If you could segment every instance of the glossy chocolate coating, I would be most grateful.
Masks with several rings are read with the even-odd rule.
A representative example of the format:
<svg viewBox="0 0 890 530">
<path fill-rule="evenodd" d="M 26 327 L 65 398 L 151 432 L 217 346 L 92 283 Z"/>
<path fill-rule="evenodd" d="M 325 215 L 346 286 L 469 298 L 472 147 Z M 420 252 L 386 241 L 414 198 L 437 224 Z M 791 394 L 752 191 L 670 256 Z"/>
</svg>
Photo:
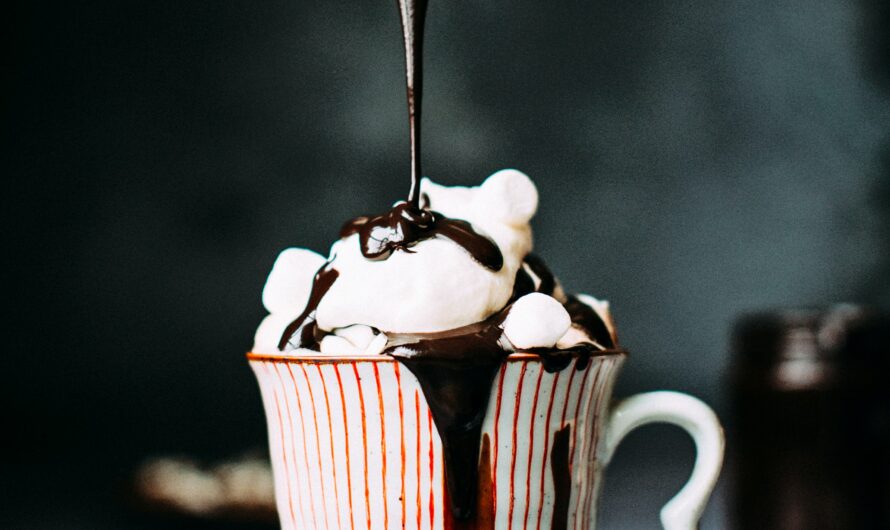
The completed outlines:
<svg viewBox="0 0 890 530">
<path fill-rule="evenodd" d="M 340 237 L 345 238 L 359 233 L 360 250 L 365 258 L 373 260 L 387 259 L 396 251 L 412 252 L 411 247 L 424 240 L 436 237 L 443 237 L 449 239 L 464 249 L 480 264 L 492 271 L 499 271 L 503 266 L 503 256 L 496 244 L 490 239 L 474 230 L 468 222 L 448 218 L 440 213 L 424 208 L 416 208 L 408 203 L 400 202 L 388 212 L 377 216 L 360 216 L 349 221 L 341 228 Z"/>
</svg>

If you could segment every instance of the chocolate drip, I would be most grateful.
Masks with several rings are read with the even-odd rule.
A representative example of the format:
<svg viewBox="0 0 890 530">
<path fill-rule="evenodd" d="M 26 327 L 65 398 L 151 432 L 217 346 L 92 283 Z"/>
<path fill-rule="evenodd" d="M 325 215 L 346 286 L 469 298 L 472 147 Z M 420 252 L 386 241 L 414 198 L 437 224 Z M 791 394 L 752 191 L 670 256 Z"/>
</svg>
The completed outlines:
<svg viewBox="0 0 890 530">
<path fill-rule="evenodd" d="M 498 344 L 502 331 L 500 327 L 506 312 L 501 312 L 488 320 L 446 332 L 414 335 L 393 335 L 391 345 L 384 352 L 396 358 L 416 376 L 424 393 L 442 442 L 446 483 L 451 513 L 455 520 L 467 520 L 473 517 L 476 506 L 481 428 L 487 408 L 494 379 L 508 353 Z"/>
<path fill-rule="evenodd" d="M 571 438 L 571 426 L 567 425 L 556 432 L 551 453 L 551 470 L 555 493 L 551 530 L 566 530 L 568 526 L 568 516 L 571 493 L 571 472 L 569 458 L 569 442 Z"/>
<path fill-rule="evenodd" d="M 513 286 L 513 291 L 509 303 L 513 303 L 521 297 L 536 291 L 533 279 L 525 269 L 524 267 L 520 266 L 515 278 Z"/>
<path fill-rule="evenodd" d="M 510 353 L 501 346 L 502 332 L 501 325 L 509 311 L 509 305 L 485 321 L 443 332 L 412 334 L 389 334 L 389 346 L 383 351 L 397 359 L 417 377 L 431 411 L 443 445 L 446 487 L 454 520 L 472 520 L 477 500 L 476 486 L 485 477 L 478 477 L 481 428 L 488 405 L 493 382 L 499 368 Z M 575 368 L 580 371 L 587 367 L 592 356 L 601 352 L 591 344 L 581 344 L 569 349 L 559 350 L 541 348 L 528 351 L 541 357 L 543 368 L 550 373 L 565 369 L 576 359 Z"/>
<path fill-rule="evenodd" d="M 495 530 L 495 509 L 493 491 L 494 487 L 491 457 L 491 442 L 488 433 L 482 435 L 481 448 L 478 467 L 477 501 L 475 517 L 471 519 L 455 520 L 451 510 L 445 510 L 443 525 L 445 530 Z M 448 501 L 447 487 L 445 493 L 446 504 Z"/>
<path fill-rule="evenodd" d="M 572 294 L 564 305 L 570 316 L 573 323 L 578 325 L 588 333 L 592 339 L 605 348 L 608 349 L 615 347 L 616 345 L 605 323 L 596 311 L 586 304 L 585 304 Z"/>
<path fill-rule="evenodd" d="M 555 292 L 556 282 L 555 277 L 540 257 L 530 253 L 525 257 L 524 261 L 532 271 L 540 280 L 540 285 L 538 286 L 537 291 L 551 296 Z"/>
<path fill-rule="evenodd" d="M 293 337 L 299 333 L 299 341 L 292 345 L 299 347 L 318 348 L 317 325 L 314 319 L 317 307 L 324 296 L 333 284 L 339 275 L 337 269 L 327 269 L 329 264 L 327 262 L 315 275 L 308 303 L 302 313 L 286 327 L 278 344 L 278 349 L 283 351 Z"/>
<path fill-rule="evenodd" d="M 497 245 L 490 239 L 475 231 L 469 223 L 461 220 L 449 219 L 440 213 L 425 209 L 416 208 L 402 201 L 385 214 L 373 217 L 367 216 L 358 217 L 349 221 L 341 228 L 340 237 L 345 238 L 357 233 L 364 258 L 375 260 L 386 259 L 398 250 L 412 252 L 411 247 L 424 240 L 439 236 L 449 239 L 466 250 L 475 260 L 485 267 L 493 271 L 499 271 L 503 266 L 503 257 Z"/>
<path fill-rule="evenodd" d="M 535 353 L 541 358 L 542 366 L 547 373 L 553 373 L 561 371 L 570 365 L 573 359 L 577 359 L 575 366 L 575 370 L 580 371 L 584 370 L 589 363 L 591 357 L 603 351 L 590 344 L 579 344 L 569 348 L 560 350 L 541 348 L 536 348 L 526 351 L 529 353 Z"/>
</svg>

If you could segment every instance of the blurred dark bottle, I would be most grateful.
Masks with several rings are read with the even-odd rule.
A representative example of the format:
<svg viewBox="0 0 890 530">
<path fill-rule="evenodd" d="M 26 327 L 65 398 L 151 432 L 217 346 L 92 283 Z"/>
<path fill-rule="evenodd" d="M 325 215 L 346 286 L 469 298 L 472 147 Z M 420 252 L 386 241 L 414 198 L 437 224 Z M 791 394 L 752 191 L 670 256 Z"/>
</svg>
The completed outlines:
<svg viewBox="0 0 890 530">
<path fill-rule="evenodd" d="M 729 445 L 733 467 L 733 523 L 737 530 L 799 530 L 890 529 L 890 343 L 890 319 L 855 306 L 843 305 L 826 310 L 793 310 L 754 314 L 739 319 L 734 332 L 734 355 L 731 381 L 732 429 Z"/>
</svg>

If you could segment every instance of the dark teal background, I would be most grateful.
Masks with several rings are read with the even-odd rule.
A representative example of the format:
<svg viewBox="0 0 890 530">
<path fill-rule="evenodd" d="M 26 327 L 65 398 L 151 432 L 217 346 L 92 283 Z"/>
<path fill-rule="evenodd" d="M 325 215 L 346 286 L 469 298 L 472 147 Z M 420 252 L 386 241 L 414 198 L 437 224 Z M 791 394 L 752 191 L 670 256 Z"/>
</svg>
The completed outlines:
<svg viewBox="0 0 890 530">
<path fill-rule="evenodd" d="M 4 421 L 0 514 L 2 528 L 155 528 L 170 524 L 144 520 L 126 509 L 118 494 L 134 466 L 150 455 L 180 453 L 211 460 L 263 445 L 265 435 L 258 390 L 242 356 L 263 313 L 259 293 L 278 250 L 301 245 L 325 253 L 344 218 L 381 210 L 407 193 L 407 132 L 399 28 L 394 1 L 27 2 L 7 10 L 2 125 L 7 360 L 0 376 Z M 428 18 L 424 120 L 425 173 L 443 184 L 474 184 L 503 166 L 521 168 L 538 183 L 542 205 L 534 222 L 537 249 L 568 289 L 611 299 L 623 344 L 633 352 L 617 393 L 667 388 L 696 393 L 723 411 L 729 328 L 737 314 L 765 307 L 850 301 L 890 304 L 890 11 L 882 0 L 561 2 L 432 0 Z M 656 528 L 657 507 L 683 482 L 692 460 L 691 443 L 672 429 L 648 428 L 632 436 L 609 476 L 603 516 L 605 528 Z M 707 513 L 705 528 L 724 527 L 723 495 Z"/>
</svg>

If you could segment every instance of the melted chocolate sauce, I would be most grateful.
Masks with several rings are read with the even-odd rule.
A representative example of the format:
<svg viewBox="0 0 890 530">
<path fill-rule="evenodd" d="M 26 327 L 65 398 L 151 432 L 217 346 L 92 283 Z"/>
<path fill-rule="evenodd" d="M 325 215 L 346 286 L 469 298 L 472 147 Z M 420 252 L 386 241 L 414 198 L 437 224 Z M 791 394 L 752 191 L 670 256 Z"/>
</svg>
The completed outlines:
<svg viewBox="0 0 890 530">
<path fill-rule="evenodd" d="M 286 327 L 278 344 L 278 349 L 282 352 L 294 336 L 299 334 L 299 339 L 297 343 L 291 343 L 296 348 L 307 348 L 318 349 L 318 331 L 315 316 L 317 306 L 333 284 L 339 275 L 338 270 L 326 268 L 330 264 L 326 263 L 315 275 L 308 302 L 302 313 Z"/>
<path fill-rule="evenodd" d="M 365 258 L 373 260 L 387 259 L 395 251 L 413 252 L 410 248 L 421 241 L 439 236 L 449 239 L 466 250 L 475 260 L 485 267 L 496 272 L 503 268 L 503 256 L 496 244 L 488 238 L 476 232 L 468 222 L 462 220 L 450 219 L 440 213 L 425 209 L 417 208 L 408 203 L 400 202 L 387 213 L 377 216 L 361 216 L 347 222 L 340 230 L 340 237 L 345 238 L 358 233 L 361 251 Z"/>
<path fill-rule="evenodd" d="M 495 530 L 495 525 L 494 484 L 491 457 L 491 442 L 488 434 L 483 434 L 482 438 L 478 469 L 477 501 L 475 517 L 470 519 L 454 519 L 451 510 L 445 510 L 443 525 L 445 530 Z M 445 494 L 446 503 L 448 503 L 448 493 L 446 487 Z"/>
<path fill-rule="evenodd" d="M 481 429 L 495 376 L 508 353 L 498 344 L 503 331 L 499 328 L 507 312 L 501 312 L 486 321 L 444 332 L 412 335 L 392 335 L 390 345 L 384 352 L 396 358 L 417 377 L 431 411 L 436 426 L 442 441 L 446 483 L 451 512 L 455 520 L 471 519 L 476 508 Z"/>
<path fill-rule="evenodd" d="M 540 280 L 540 284 L 537 289 L 537 291 L 551 296 L 555 291 L 556 283 L 555 277 L 540 257 L 530 253 L 525 257 L 524 261 L 532 271 Z"/>
<path fill-rule="evenodd" d="M 524 352 L 537 354 L 541 359 L 543 369 L 548 373 L 553 373 L 561 371 L 568 367 L 576 357 L 575 370 L 582 371 L 586 368 L 592 356 L 602 351 L 592 344 L 583 343 L 574 346 L 570 348 L 558 350 L 557 349 L 537 348 L 526 350 Z"/>
<path fill-rule="evenodd" d="M 536 292 L 534 281 L 524 267 L 520 267 L 516 275 L 513 286 L 513 291 L 509 303 L 513 303 L 521 297 L 531 293 Z"/>
<path fill-rule="evenodd" d="M 564 305 L 570 316 L 573 323 L 578 325 L 588 333 L 592 339 L 605 348 L 610 349 L 616 346 L 615 342 L 612 337 L 605 323 L 596 311 L 586 304 L 580 301 L 577 297 L 572 295 L 568 297 L 567 301 Z"/>
<path fill-rule="evenodd" d="M 567 425 L 556 432 L 551 453 L 551 470 L 555 493 L 551 530 L 566 530 L 568 526 L 568 514 L 571 495 L 571 472 L 569 460 L 569 442 L 571 438 L 571 426 Z"/>
</svg>

